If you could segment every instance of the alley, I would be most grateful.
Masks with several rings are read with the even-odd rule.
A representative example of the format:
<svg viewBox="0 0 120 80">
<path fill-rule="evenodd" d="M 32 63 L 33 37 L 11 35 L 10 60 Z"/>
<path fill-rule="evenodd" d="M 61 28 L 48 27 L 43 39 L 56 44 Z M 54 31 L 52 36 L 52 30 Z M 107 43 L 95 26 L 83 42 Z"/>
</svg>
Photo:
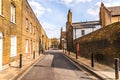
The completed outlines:
<svg viewBox="0 0 120 80">
<path fill-rule="evenodd" d="M 77 68 L 70 62 L 66 59 L 62 53 L 56 50 L 52 50 L 48 52 L 45 58 L 41 60 L 37 63 L 34 65 L 33 66 L 26 74 L 22 75 L 23 76 L 18 79 L 19 80 L 90 80 L 92 79 L 87 76 L 89 75 L 87 75 Z"/>
</svg>

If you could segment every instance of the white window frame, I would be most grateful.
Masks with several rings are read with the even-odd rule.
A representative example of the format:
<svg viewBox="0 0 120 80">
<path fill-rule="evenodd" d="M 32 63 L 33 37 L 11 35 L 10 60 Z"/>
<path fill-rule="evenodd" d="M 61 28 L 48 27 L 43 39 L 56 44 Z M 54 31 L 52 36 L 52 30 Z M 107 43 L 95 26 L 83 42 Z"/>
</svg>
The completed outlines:
<svg viewBox="0 0 120 80">
<path fill-rule="evenodd" d="M 30 23 L 30 33 L 32 33 L 32 23 Z"/>
<path fill-rule="evenodd" d="M 33 34 L 35 34 L 35 25 L 33 28 Z"/>
<path fill-rule="evenodd" d="M 25 52 L 28 53 L 28 45 L 29 47 L 28 39 L 26 39 L 26 42 L 25 47 L 26 45 L 25 49 L 26 47 Z"/>
<path fill-rule="evenodd" d="M 0 15 L 2 15 L 2 0 L 0 0 Z"/>
<path fill-rule="evenodd" d="M 35 51 L 35 41 L 33 41 L 33 51 Z"/>
<path fill-rule="evenodd" d="M 28 18 L 26 18 L 26 28 L 28 28 L 28 23 L 29 25 L 28 21 Z"/>
<path fill-rule="evenodd" d="M 16 21 L 15 16 L 16 10 L 15 6 L 11 3 L 11 22 L 15 23 L 15 19 Z"/>
<path fill-rule="evenodd" d="M 0 31 L 0 70 L 2 70 L 2 60 L 3 56 L 2 58 L 3 54 L 3 35 Z"/>
<path fill-rule="evenodd" d="M 17 37 L 15 36 L 11 36 L 11 52 L 10 50 L 11 54 L 10 52 L 10 57 L 13 57 L 17 55 Z"/>
<path fill-rule="evenodd" d="M 84 36 L 85 34 L 85 30 L 81 30 L 81 35 Z"/>
</svg>

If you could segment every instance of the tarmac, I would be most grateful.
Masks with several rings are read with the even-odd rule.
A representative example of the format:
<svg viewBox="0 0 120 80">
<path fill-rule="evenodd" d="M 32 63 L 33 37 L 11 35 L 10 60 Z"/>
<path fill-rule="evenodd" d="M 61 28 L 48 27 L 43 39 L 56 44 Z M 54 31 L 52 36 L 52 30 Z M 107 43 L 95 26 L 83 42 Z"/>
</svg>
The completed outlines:
<svg viewBox="0 0 120 80">
<path fill-rule="evenodd" d="M 78 59 L 76 59 L 76 54 L 72 52 L 70 52 L 70 55 L 68 52 L 64 52 L 64 54 L 72 60 L 79 64 L 80 66 L 88 71 L 92 74 L 100 78 L 100 80 L 120 80 L 120 70 L 119 73 L 119 79 L 116 79 L 115 76 L 115 69 L 106 65 L 98 63 L 99 62 L 94 62 L 94 67 L 91 67 L 91 60 L 83 57 L 78 56 Z"/>
<path fill-rule="evenodd" d="M 93 63 L 95 64 L 94 67 L 91 67 L 91 60 L 78 56 L 78 59 L 76 59 L 76 57 L 75 53 L 70 52 L 70 56 L 67 51 L 66 53 L 63 54 L 65 55 L 70 58 L 70 59 L 74 61 L 84 68 L 92 74 L 97 76 L 101 79 L 99 80 L 120 80 L 120 79 L 115 79 L 115 70 L 112 68 L 108 66 L 101 64 L 100 64 L 96 62 Z M 31 66 L 36 62 L 41 59 L 45 57 L 45 56 L 44 54 L 40 54 L 40 56 L 37 56 L 34 60 L 33 57 L 25 59 L 23 59 L 22 68 L 19 68 L 19 61 L 14 61 L 16 62 L 10 63 L 12 64 L 1 71 L 0 72 L 0 80 L 16 80 L 16 78 L 24 72 Z M 63 50 L 59 50 L 59 52 L 63 52 Z M 120 71 L 119 73 L 119 78 L 120 76 Z"/>
</svg>

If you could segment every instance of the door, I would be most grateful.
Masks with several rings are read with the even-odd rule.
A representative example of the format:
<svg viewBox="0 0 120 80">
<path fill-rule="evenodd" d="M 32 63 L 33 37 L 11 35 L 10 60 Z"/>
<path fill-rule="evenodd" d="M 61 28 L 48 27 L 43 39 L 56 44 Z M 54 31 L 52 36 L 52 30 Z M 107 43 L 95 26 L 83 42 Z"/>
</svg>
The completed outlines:
<svg viewBox="0 0 120 80">
<path fill-rule="evenodd" d="M 0 70 L 2 70 L 2 58 L 3 46 L 3 36 L 1 32 L 0 35 Z"/>
</svg>

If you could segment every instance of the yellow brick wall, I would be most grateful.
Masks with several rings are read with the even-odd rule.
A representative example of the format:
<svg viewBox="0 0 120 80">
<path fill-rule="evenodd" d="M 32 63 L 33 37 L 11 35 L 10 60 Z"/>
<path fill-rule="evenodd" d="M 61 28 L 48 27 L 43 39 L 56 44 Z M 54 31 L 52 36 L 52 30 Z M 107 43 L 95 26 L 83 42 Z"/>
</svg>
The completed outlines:
<svg viewBox="0 0 120 80">
<path fill-rule="evenodd" d="M 18 1 L 8 0 L 3 0 L 2 3 L 3 1 L 2 6 L 3 4 L 2 9 L 2 15 L 0 15 L 0 32 L 4 33 L 3 34 L 3 65 L 8 64 L 11 62 L 10 53 L 10 36 L 13 35 L 17 37 L 17 56 L 21 51 L 21 12 L 20 14 L 21 10 L 21 1 L 17 2 Z M 15 5 L 16 9 L 16 16 L 15 14 L 16 18 L 16 23 L 12 23 L 10 20 L 10 9 L 11 3 Z"/>
<path fill-rule="evenodd" d="M 110 18 L 112 19 L 112 23 L 119 22 L 120 20 L 120 16 L 118 16 Z"/>
<path fill-rule="evenodd" d="M 46 36 L 45 37 L 43 40 L 43 41 L 47 48 L 47 46 L 48 38 L 46 34 L 41 25 L 36 17 L 27 1 L 28 0 L 18 0 L 20 1 L 12 0 L 3 0 L 3 4 L 2 4 L 3 6 L 2 15 L 0 15 L 0 32 L 4 33 L 3 34 L 3 54 L 2 52 L 3 56 L 3 62 L 2 60 L 3 65 L 8 64 L 13 61 L 17 59 L 19 59 L 19 54 L 23 54 L 24 57 L 26 57 L 25 49 L 26 43 L 26 39 L 30 40 L 29 41 L 29 51 L 28 55 L 31 55 L 30 50 L 31 52 L 30 48 L 31 50 L 30 46 L 31 42 L 32 39 L 32 45 L 35 41 L 35 46 L 34 48 L 36 53 L 40 52 L 39 51 L 39 45 L 40 41 L 38 41 L 42 39 L 42 35 Z M 10 40 L 11 35 L 13 35 L 17 37 L 17 56 L 13 57 L 10 57 L 10 43 L 11 45 Z M 10 20 L 10 9 L 11 3 L 14 4 L 14 5 L 16 9 L 16 23 L 12 23 Z M 28 27 L 28 31 L 26 28 L 26 19 L 27 17 L 29 21 L 29 25 L 30 27 L 30 23 L 32 23 L 32 27 L 34 27 L 35 31 L 35 35 L 34 33 L 30 33 L 30 29 Z"/>
</svg>

